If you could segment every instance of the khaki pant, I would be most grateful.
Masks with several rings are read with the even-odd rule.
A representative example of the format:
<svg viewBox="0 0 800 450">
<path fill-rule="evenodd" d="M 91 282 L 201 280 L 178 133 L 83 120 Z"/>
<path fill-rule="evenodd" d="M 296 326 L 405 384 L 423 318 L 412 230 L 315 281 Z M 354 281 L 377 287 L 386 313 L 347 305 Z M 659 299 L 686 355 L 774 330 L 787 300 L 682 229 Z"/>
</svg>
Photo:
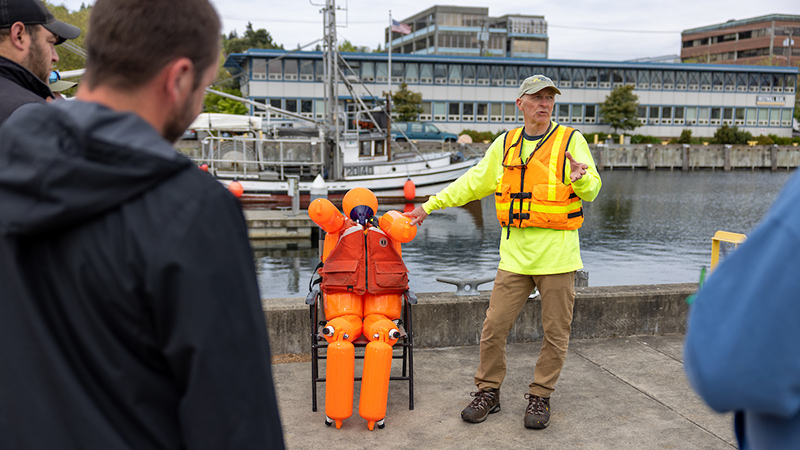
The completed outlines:
<svg viewBox="0 0 800 450">
<path fill-rule="evenodd" d="M 542 345 L 534 370 L 534 380 L 529 386 L 529 393 L 545 398 L 550 397 L 565 361 L 571 328 L 575 295 L 574 286 L 575 272 L 553 275 L 521 275 L 502 270 L 498 270 L 482 330 L 480 345 L 480 362 L 475 378 L 475 383 L 481 391 L 490 388 L 500 388 L 506 373 L 506 341 L 511 328 L 533 289 L 537 286 L 541 295 L 542 323 L 544 334 Z"/>
</svg>

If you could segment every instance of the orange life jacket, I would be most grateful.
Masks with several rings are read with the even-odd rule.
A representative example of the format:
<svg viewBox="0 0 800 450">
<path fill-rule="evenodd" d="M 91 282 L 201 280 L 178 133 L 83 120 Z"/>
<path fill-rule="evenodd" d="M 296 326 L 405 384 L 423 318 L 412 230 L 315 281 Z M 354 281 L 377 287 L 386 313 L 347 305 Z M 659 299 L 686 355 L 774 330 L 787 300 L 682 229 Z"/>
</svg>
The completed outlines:
<svg viewBox="0 0 800 450">
<path fill-rule="evenodd" d="M 408 288 L 408 271 L 392 240 L 380 228 L 368 227 L 365 232 L 361 225 L 356 224 L 342 231 L 338 243 L 327 257 L 321 270 L 323 292 L 349 292 L 360 295 L 367 292 L 373 294 L 404 293 Z"/>
<path fill-rule="evenodd" d="M 507 132 L 505 137 L 503 162 L 504 172 L 495 194 L 497 217 L 503 227 L 534 227 L 564 230 L 574 230 L 580 228 L 583 222 L 582 203 L 565 177 L 566 153 L 570 140 L 575 130 L 557 124 L 555 129 L 542 138 L 533 152 L 526 161 L 522 161 L 521 154 L 523 140 L 522 127 Z"/>
</svg>

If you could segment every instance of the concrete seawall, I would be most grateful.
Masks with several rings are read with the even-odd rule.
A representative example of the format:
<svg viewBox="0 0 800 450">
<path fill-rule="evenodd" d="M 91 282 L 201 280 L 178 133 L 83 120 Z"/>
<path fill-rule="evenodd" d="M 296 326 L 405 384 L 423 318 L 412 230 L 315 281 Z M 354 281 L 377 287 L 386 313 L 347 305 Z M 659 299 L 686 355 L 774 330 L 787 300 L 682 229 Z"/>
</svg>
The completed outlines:
<svg viewBox="0 0 800 450">
<path fill-rule="evenodd" d="M 590 145 L 592 154 L 599 171 L 621 169 L 660 170 L 718 170 L 722 171 L 743 170 L 789 170 L 800 166 L 800 146 L 775 146 L 687 145 L 649 145 L 645 144 L 631 145 L 613 145 Z"/>
<path fill-rule="evenodd" d="M 577 287 L 571 338 L 575 339 L 680 333 L 684 333 L 688 308 L 685 299 L 697 289 L 697 283 L 675 284 L 595 287 Z M 451 293 L 418 293 L 419 302 L 413 308 L 414 345 L 418 348 L 434 348 L 466 346 L 479 344 L 481 330 L 490 295 L 488 291 L 477 296 L 457 296 Z M 263 299 L 263 305 L 273 354 L 299 354 L 310 353 L 309 309 L 302 298 Z M 508 343 L 532 342 L 542 339 L 540 301 L 538 297 L 527 302 L 509 334 Z"/>
</svg>

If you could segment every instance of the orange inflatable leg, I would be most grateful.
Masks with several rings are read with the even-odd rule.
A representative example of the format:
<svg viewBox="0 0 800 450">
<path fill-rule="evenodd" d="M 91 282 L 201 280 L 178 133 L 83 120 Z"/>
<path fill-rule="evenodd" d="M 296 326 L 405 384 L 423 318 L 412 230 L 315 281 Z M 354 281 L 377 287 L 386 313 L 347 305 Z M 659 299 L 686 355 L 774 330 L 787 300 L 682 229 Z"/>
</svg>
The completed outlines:
<svg viewBox="0 0 800 450">
<path fill-rule="evenodd" d="M 386 342 L 387 338 L 386 333 L 381 333 L 378 339 L 372 341 L 366 346 L 359 407 L 359 415 L 367 421 L 368 430 L 373 430 L 376 421 L 382 429 L 382 420 L 385 418 L 392 356 L 392 347 Z"/>
<path fill-rule="evenodd" d="M 377 340 L 382 335 L 386 337 L 387 342 L 391 347 L 395 344 L 400 335 L 399 331 L 395 323 L 385 316 L 380 314 L 370 314 L 363 319 L 363 333 L 368 340 L 373 341 Z"/>
<path fill-rule="evenodd" d="M 326 340 L 330 344 L 339 339 L 352 342 L 362 335 L 362 321 L 360 317 L 355 315 L 344 315 L 328 321 L 322 332 Z"/>
<path fill-rule="evenodd" d="M 343 420 L 349 418 L 352 414 L 355 363 L 354 352 L 354 347 L 352 343 L 343 339 L 343 333 L 337 332 L 334 341 L 327 346 L 325 407 L 327 419 L 335 422 L 336 428 L 341 428 Z"/>
<path fill-rule="evenodd" d="M 387 317 L 391 320 L 399 319 L 401 317 L 403 302 L 402 294 L 364 294 L 363 316 L 365 317 L 372 314 L 381 314 Z"/>
</svg>

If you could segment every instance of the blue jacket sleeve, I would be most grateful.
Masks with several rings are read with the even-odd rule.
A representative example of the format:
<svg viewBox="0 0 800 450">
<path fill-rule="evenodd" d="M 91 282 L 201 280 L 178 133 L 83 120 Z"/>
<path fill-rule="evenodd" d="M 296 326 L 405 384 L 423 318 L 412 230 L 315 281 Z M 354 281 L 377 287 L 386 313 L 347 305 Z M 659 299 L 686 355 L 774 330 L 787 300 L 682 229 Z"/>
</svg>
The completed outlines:
<svg viewBox="0 0 800 450">
<path fill-rule="evenodd" d="M 796 206 L 800 200 L 800 179 L 796 176 L 790 181 L 766 218 L 751 234 L 745 243 L 724 260 L 700 290 L 690 313 L 685 349 L 685 369 L 691 385 L 712 408 L 718 411 L 744 410 L 783 417 L 793 417 L 800 409 L 800 297 L 800 216 Z"/>
</svg>

